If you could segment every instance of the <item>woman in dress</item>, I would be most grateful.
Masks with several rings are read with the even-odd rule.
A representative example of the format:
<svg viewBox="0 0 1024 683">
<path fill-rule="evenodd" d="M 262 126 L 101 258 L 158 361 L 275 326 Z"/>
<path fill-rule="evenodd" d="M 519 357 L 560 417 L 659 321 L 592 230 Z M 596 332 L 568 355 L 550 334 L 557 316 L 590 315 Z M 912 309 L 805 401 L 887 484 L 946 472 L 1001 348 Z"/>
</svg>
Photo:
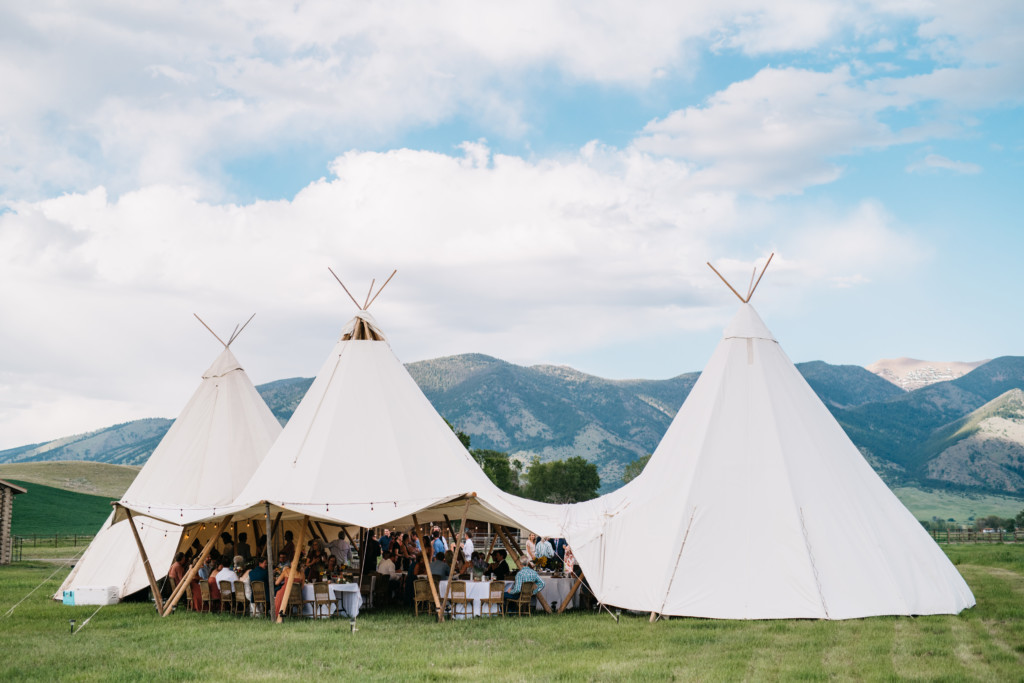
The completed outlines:
<svg viewBox="0 0 1024 683">
<path fill-rule="evenodd" d="M 532 562 L 536 557 L 536 546 L 537 538 L 536 534 L 531 532 L 525 546 L 525 554 L 528 562 Z"/>
</svg>

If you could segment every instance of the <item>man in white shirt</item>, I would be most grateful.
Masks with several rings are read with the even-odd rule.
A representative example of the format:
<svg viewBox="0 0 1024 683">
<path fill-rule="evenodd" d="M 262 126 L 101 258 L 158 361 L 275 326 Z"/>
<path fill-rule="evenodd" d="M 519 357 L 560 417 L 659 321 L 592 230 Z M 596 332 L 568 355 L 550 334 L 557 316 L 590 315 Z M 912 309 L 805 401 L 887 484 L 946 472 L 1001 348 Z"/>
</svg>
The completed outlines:
<svg viewBox="0 0 1024 683">
<path fill-rule="evenodd" d="M 377 572 L 381 574 L 385 574 L 389 576 L 391 580 L 396 580 L 396 568 L 393 560 L 394 554 L 390 551 L 386 551 L 384 554 L 384 559 L 377 565 Z"/>
<path fill-rule="evenodd" d="M 226 564 L 217 574 L 215 579 L 218 583 L 218 587 L 221 581 L 226 581 L 230 582 L 232 595 L 234 591 L 234 582 L 240 580 L 236 571 Z M 240 556 L 235 556 L 235 562 L 236 566 L 243 560 Z"/>
<path fill-rule="evenodd" d="M 327 547 L 330 553 L 338 560 L 339 564 L 347 565 L 351 563 L 351 545 L 345 536 L 344 532 L 338 532 L 338 538 L 330 543 Z"/>
<path fill-rule="evenodd" d="M 464 555 L 467 558 L 471 557 L 474 550 L 474 545 L 472 540 L 467 533 L 463 532 L 463 542 L 462 544 Z"/>
<path fill-rule="evenodd" d="M 546 537 L 536 543 L 536 554 L 538 558 L 554 558 L 554 549 L 549 539 Z"/>
</svg>

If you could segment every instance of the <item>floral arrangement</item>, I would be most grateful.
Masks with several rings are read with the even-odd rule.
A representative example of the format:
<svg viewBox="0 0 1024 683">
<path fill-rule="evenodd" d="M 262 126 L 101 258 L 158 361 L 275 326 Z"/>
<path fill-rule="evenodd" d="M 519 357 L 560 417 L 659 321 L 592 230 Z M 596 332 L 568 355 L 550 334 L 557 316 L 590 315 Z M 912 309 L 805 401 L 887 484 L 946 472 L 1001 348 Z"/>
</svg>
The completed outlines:
<svg viewBox="0 0 1024 683">
<path fill-rule="evenodd" d="M 535 560 L 535 565 L 540 568 L 547 568 L 548 558 L 546 557 L 540 557 Z"/>
</svg>

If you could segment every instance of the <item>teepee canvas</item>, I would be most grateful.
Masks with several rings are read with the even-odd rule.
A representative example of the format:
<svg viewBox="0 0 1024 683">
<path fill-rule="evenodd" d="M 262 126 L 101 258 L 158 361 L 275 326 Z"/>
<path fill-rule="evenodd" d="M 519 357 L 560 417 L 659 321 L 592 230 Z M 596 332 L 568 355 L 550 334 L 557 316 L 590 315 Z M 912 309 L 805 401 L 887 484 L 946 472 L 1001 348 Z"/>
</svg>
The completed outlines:
<svg viewBox="0 0 1024 683">
<path fill-rule="evenodd" d="M 135 523 L 155 576 L 165 574 L 180 543 L 184 525 L 191 521 L 197 510 L 205 511 L 231 502 L 247 482 L 281 430 L 281 426 L 266 405 L 230 349 L 238 330 L 202 377 L 200 385 L 119 502 L 119 510 L 110 516 L 55 596 L 58 600 L 64 591 L 82 587 L 115 586 L 121 598 L 148 586 L 148 579 L 130 523 L 122 521 L 125 507 L 148 517 L 136 517 Z"/>
<path fill-rule="evenodd" d="M 659 614 L 732 619 L 808 618 L 843 619 L 880 615 L 912 615 L 956 613 L 975 604 L 972 593 L 947 557 L 873 470 L 792 363 L 749 303 L 749 291 L 709 362 L 641 475 L 603 502 L 584 504 L 601 519 L 568 530 L 569 540 L 598 598 L 605 603 Z"/>
</svg>

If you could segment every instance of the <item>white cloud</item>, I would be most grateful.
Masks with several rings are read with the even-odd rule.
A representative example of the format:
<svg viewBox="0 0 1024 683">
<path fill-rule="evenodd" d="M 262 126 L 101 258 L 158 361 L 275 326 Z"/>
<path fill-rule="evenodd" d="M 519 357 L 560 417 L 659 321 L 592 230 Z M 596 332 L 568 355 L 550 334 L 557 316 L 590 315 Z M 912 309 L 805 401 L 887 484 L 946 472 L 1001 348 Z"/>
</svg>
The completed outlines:
<svg viewBox="0 0 1024 683">
<path fill-rule="evenodd" d="M 920 161 L 911 164 L 906 167 L 907 172 L 914 173 L 919 173 L 940 170 L 946 170 L 968 175 L 980 173 L 982 169 L 980 165 L 971 162 L 955 161 L 941 155 L 935 154 L 928 154 Z"/>
<path fill-rule="evenodd" d="M 269 2 L 164 3 L 156 5 L 80 1 L 72 4 L 42 1 L 0 8 L 6 39 L 0 43 L 0 161 L 0 198 L 43 197 L 56 188 L 85 190 L 101 183 L 116 193 L 155 183 L 207 183 L 207 196 L 219 196 L 218 174 L 226 160 L 312 143 L 328 148 L 386 145 L 408 130 L 463 117 L 498 135 L 527 135 L 531 128 L 528 102 L 534 85 L 561 78 L 566 87 L 589 83 L 636 92 L 657 80 L 695 74 L 706 46 L 753 55 L 778 55 L 784 65 L 793 52 L 892 41 L 890 25 L 918 24 L 921 51 L 951 68 L 899 84 L 880 86 L 968 106 L 1021 98 L 1021 9 L 1013 0 L 968 8 L 961 3 L 871 3 L 731 0 L 717 4 L 668 3 L 642 7 L 612 0 L 572 5 L 531 2 L 500 5 L 451 1 L 435 3 L 340 4 L 324 0 L 292 4 Z M 838 169 L 821 162 L 807 172 L 805 182 L 826 182 Z M 871 126 L 863 120 L 832 122 Z"/>
<path fill-rule="evenodd" d="M 777 266 L 800 284 L 873 272 L 897 236 L 883 217 L 824 210 L 813 220 L 794 223 L 788 209 L 739 201 L 733 193 L 702 190 L 685 164 L 594 144 L 563 160 L 531 160 L 494 154 L 478 141 L 454 156 L 411 150 L 344 154 L 331 165 L 336 177 L 309 185 L 292 200 L 216 206 L 186 188 L 152 186 L 111 199 L 103 189 L 36 202 L 21 202 L 0 218 L 0 290 L 20 293 L 0 300 L 3 396 L 23 395 L 22 403 L 7 403 L 0 429 L 0 446 L 12 446 L 81 429 L 82 418 L 54 413 L 68 394 L 91 396 L 87 415 L 101 426 L 139 415 L 174 416 L 218 347 L 192 318 L 193 311 L 224 333 L 256 311 L 256 319 L 238 343 L 239 356 L 256 382 L 314 373 L 353 308 L 325 269 L 331 265 L 360 297 L 374 276 L 380 282 L 395 267 L 400 273 L 373 307 L 400 357 L 409 360 L 474 351 L 522 362 L 556 362 L 574 353 L 602 351 L 608 360 L 590 370 L 607 374 L 638 374 L 621 361 L 638 340 L 672 339 L 682 327 L 719 324 L 709 310 L 732 304 L 710 280 L 704 260 L 729 256 L 747 272 L 754 259 L 781 245 Z M 821 244 L 811 267 L 786 235 L 792 225 L 814 225 L 805 230 Z M 670 357 L 664 375 L 687 369 Z M 871 238 L 857 243 L 851 236 L 858 231 Z M 33 383 L 36 393 L 19 390 Z"/>
</svg>

